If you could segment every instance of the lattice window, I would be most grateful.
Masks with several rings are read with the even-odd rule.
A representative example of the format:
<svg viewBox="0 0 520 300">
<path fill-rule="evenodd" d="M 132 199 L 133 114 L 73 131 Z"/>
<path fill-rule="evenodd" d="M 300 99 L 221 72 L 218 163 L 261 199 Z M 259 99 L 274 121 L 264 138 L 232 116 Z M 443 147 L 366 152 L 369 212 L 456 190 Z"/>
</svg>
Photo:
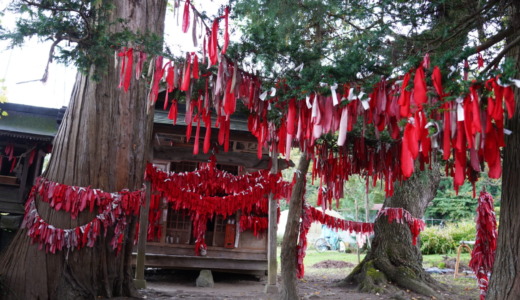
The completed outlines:
<svg viewBox="0 0 520 300">
<path fill-rule="evenodd" d="M 227 172 L 234 175 L 238 175 L 238 166 L 232 165 L 227 165 L 217 164 L 217 168 L 219 169 Z"/>
<path fill-rule="evenodd" d="M 180 211 L 169 208 L 168 210 L 167 223 L 167 228 L 170 229 L 185 230 L 189 230 L 191 221 L 188 215 L 186 210 L 182 210 Z"/>
<path fill-rule="evenodd" d="M 169 244 L 187 244 L 190 242 L 191 230 L 191 221 L 186 210 L 175 210 L 168 208 L 166 223 L 166 231 L 165 242 Z"/>
<path fill-rule="evenodd" d="M 193 162 L 181 161 L 183 162 L 172 162 L 170 171 L 178 173 L 185 172 L 189 172 L 194 171 L 197 167 L 197 163 Z"/>
<path fill-rule="evenodd" d="M 226 219 L 224 219 L 221 215 L 217 215 L 215 218 L 215 232 L 225 232 Z"/>
</svg>

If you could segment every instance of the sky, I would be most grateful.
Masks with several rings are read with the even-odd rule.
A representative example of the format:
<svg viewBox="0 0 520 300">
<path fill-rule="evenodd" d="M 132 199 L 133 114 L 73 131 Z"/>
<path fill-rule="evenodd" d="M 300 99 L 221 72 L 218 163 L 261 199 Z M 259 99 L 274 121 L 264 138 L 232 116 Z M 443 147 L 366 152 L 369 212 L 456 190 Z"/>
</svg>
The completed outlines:
<svg viewBox="0 0 520 300">
<path fill-rule="evenodd" d="M 65 66 L 61 64 L 52 63 L 49 69 L 48 78 L 46 84 L 38 81 L 43 76 L 48 57 L 51 42 L 43 43 L 33 39 L 27 41 L 22 48 L 9 49 L 8 42 L 0 41 L 0 79 L 4 80 L 3 84 L 6 88 L 7 97 L 9 102 L 38 106 L 58 108 L 68 105 L 76 73 L 74 66 Z M 186 34 L 182 33 L 171 11 L 166 15 L 166 31 L 165 38 L 166 42 L 175 52 L 188 51 L 194 51 L 190 28 Z M 220 5 L 228 2 L 225 0 L 213 0 L 209 1 L 200 1 L 197 6 L 199 10 L 207 11 L 210 16 L 216 14 Z M 17 16 L 7 11 L 1 18 L 2 26 L 8 27 L 13 25 Z M 10 1 L 0 0 L 0 10 L 4 9 Z M 21 82 L 34 81 L 27 83 Z"/>
</svg>

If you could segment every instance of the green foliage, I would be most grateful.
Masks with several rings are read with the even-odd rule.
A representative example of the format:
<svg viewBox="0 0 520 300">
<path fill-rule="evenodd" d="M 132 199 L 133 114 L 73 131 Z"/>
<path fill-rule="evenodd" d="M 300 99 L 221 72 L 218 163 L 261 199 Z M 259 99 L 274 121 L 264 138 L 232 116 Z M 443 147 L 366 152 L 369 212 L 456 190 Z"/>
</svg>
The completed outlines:
<svg viewBox="0 0 520 300">
<path fill-rule="evenodd" d="M 475 223 L 471 221 L 465 221 L 457 223 L 448 223 L 445 227 L 435 226 L 428 227 L 423 231 L 421 233 L 421 250 L 422 254 L 443 254 L 454 253 L 459 245 L 460 241 L 471 241 L 475 239 L 476 234 Z"/>
<path fill-rule="evenodd" d="M 110 10 L 115 6 L 104 1 L 94 0 L 72 0 L 31 2 L 18 0 L 12 2 L 9 8 L 10 12 L 18 15 L 15 29 L 8 31 L 4 29 L 0 32 L 0 39 L 10 41 L 12 47 L 22 45 L 27 38 L 36 37 L 42 40 L 53 40 L 50 59 L 67 64 L 73 63 L 80 71 L 87 73 L 91 67 L 95 66 L 96 76 L 105 71 L 114 51 L 125 46 L 138 45 L 147 52 L 151 54 L 157 54 L 162 53 L 163 37 L 159 37 L 147 32 L 131 32 L 126 25 L 127 20 L 111 20 Z M 122 28 L 119 30 L 112 30 L 116 27 Z"/>
<path fill-rule="evenodd" d="M 1 79 L 0 82 L 0 103 L 5 103 L 8 101 L 7 94 L 7 88 L 3 85 L 4 81 L 4 79 Z M 5 110 L 0 109 L 0 118 L 8 116 L 8 112 L 4 111 Z"/>
<path fill-rule="evenodd" d="M 357 199 L 358 211 L 358 220 L 365 220 L 365 203 L 366 181 L 363 177 L 354 174 L 348 181 L 344 182 L 345 189 L 344 197 L 339 200 L 339 205 L 337 208 L 333 202 L 333 209 L 338 211 L 348 220 L 355 220 L 355 213 L 356 209 L 355 204 Z M 311 206 L 316 206 L 318 192 L 319 190 L 319 179 L 316 179 L 313 183 L 310 171 L 307 175 L 307 179 L 305 199 Z M 371 181 L 369 187 L 369 208 L 372 208 L 375 203 L 383 204 L 385 197 L 384 189 L 379 185 L 373 186 Z M 297 166 L 293 166 L 282 171 L 283 176 L 285 181 L 292 181 Z M 293 148 L 291 151 L 291 159 L 294 163 L 298 161 L 302 154 L 298 148 Z M 373 221 L 375 217 L 376 211 L 372 209 L 369 214 L 370 221 Z M 281 210 L 288 209 L 288 203 L 281 201 L 280 206 Z M 312 160 L 309 170 L 312 170 Z"/>
<path fill-rule="evenodd" d="M 233 0 L 232 4 L 236 20 L 240 25 L 243 39 L 230 50 L 233 55 L 241 60 L 248 58 L 264 76 L 274 78 L 285 78 L 293 94 L 319 90 L 319 83 L 348 82 L 358 81 L 362 86 L 369 87 L 382 76 L 388 77 L 403 73 L 418 65 L 425 53 L 432 53 L 432 63 L 443 68 L 455 66 L 476 52 L 475 47 L 468 42 L 470 32 L 476 25 L 466 26 L 466 22 L 477 8 L 472 0 L 442 0 L 413 2 L 401 1 L 375 1 L 307 0 L 297 1 L 277 0 L 271 1 L 259 0 L 247 1 Z M 489 25 L 502 26 L 501 10 L 486 9 L 481 11 L 480 21 Z M 460 75 L 456 72 L 449 80 L 442 80 L 447 86 L 456 85 Z M 302 63 L 306 64 L 303 71 L 297 73 L 293 70 Z"/>
<path fill-rule="evenodd" d="M 448 221 L 456 221 L 464 219 L 471 219 L 475 217 L 478 200 L 479 192 L 485 187 L 488 192 L 492 195 L 495 201 L 495 205 L 498 209 L 500 203 L 501 187 L 501 179 L 490 179 L 485 172 L 482 172 L 479 181 L 477 181 L 475 189 L 477 198 L 473 198 L 473 187 L 469 182 L 460 187 L 458 195 L 453 188 L 453 179 L 450 177 L 442 177 L 436 196 L 431 202 L 425 213 L 425 218 L 441 219 Z"/>
</svg>

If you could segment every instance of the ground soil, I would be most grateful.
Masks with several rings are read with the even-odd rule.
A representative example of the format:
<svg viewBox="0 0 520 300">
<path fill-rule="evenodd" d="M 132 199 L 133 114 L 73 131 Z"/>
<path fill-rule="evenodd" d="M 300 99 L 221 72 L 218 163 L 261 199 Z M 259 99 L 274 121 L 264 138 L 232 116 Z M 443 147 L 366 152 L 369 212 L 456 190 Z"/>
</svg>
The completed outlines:
<svg viewBox="0 0 520 300">
<path fill-rule="evenodd" d="M 150 269 L 146 271 L 147 289 L 139 291 L 143 299 L 197 299 L 201 300 L 218 299 L 256 299 L 260 300 L 277 299 L 277 295 L 268 295 L 264 294 L 265 278 L 248 275 L 213 272 L 215 284 L 213 288 L 200 288 L 195 286 L 195 281 L 198 275 L 198 271 L 174 270 L 156 270 Z M 359 293 L 354 286 L 345 288 L 337 286 L 337 282 L 345 277 L 352 269 L 349 263 L 328 260 L 316 264 L 306 270 L 306 274 L 304 278 L 298 281 L 298 288 L 301 299 L 337 299 L 360 300 L 393 299 L 419 300 L 431 299 L 406 291 L 390 294 L 375 294 Z M 469 276 L 464 279 L 457 281 L 458 285 L 454 285 L 453 274 L 435 275 L 436 279 L 450 285 L 450 290 L 442 292 L 443 298 L 462 300 L 478 299 L 478 291 L 473 285 L 473 278 Z"/>
<path fill-rule="evenodd" d="M 341 268 L 354 267 L 355 265 L 351 263 L 343 261 L 331 260 L 327 260 L 320 262 L 313 265 L 312 267 L 321 269 L 323 268 L 327 269 L 332 268 Z"/>
</svg>

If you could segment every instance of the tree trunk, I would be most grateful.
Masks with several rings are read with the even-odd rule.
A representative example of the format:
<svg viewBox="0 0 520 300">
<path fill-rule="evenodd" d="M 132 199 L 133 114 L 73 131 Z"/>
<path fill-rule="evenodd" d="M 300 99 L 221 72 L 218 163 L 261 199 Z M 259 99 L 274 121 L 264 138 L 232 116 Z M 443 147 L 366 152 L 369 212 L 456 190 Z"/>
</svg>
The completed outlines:
<svg viewBox="0 0 520 300">
<path fill-rule="evenodd" d="M 520 89 L 513 87 L 517 104 L 516 111 L 512 119 L 507 120 L 505 127 L 513 132 L 511 135 L 506 135 L 505 140 L 506 145 L 503 151 L 503 157 L 502 190 L 498 233 L 497 250 L 495 256 L 495 261 L 489 284 L 486 300 L 510 299 L 520 299 L 520 259 L 520 221 L 518 217 L 520 213 L 520 203 L 519 199 L 520 191 L 520 176 L 517 174 L 520 169 L 520 160 L 518 156 L 518 150 L 520 147 L 520 117 L 518 103 L 520 99 Z M 514 28 L 520 28 L 520 3 L 517 1 L 512 1 L 512 15 L 510 19 Z M 514 60 L 517 72 L 515 79 L 520 73 L 520 47 L 517 43 L 508 56 Z M 508 40 L 508 43 L 520 36 L 518 29 L 515 34 Z"/>
<path fill-rule="evenodd" d="M 371 248 L 364 259 L 352 272 L 348 277 L 343 280 L 343 284 L 357 284 L 360 290 L 366 292 L 383 292 L 387 281 L 391 281 L 404 289 L 408 289 L 427 296 L 438 296 L 435 290 L 439 285 L 422 269 L 422 257 L 419 245 L 413 245 L 411 232 L 407 224 L 389 223 L 386 217 L 380 217 L 375 222 L 375 233 Z M 440 180 L 440 173 L 437 165 L 433 165 L 432 170 L 415 171 L 412 177 L 398 185 L 393 196 L 385 199 L 384 207 L 403 208 L 411 213 L 416 218 L 422 218 L 427 205 L 435 196 Z"/>
<path fill-rule="evenodd" d="M 297 280 L 296 276 L 297 264 L 297 247 L 300 224 L 300 220 L 302 213 L 303 198 L 305 193 L 306 177 L 310 162 L 310 160 L 304 152 L 300 159 L 298 167 L 298 173 L 299 175 L 293 188 L 292 194 L 289 205 L 289 209 L 286 226 L 283 239 L 281 251 L 281 271 L 282 281 L 280 295 L 280 300 L 288 300 L 299 299 L 297 287 Z"/>
<path fill-rule="evenodd" d="M 146 153 L 149 149 L 153 119 L 153 108 L 147 114 L 147 85 L 145 80 L 133 81 L 128 92 L 118 89 L 119 71 L 114 65 L 114 57 L 106 57 L 109 66 L 97 82 L 92 79 L 95 69 L 91 68 L 89 75 L 78 74 L 71 96 L 71 101 L 55 139 L 54 148 L 48 170 L 44 176 L 49 180 L 69 185 L 88 186 L 110 192 L 116 192 L 126 188 L 132 191 L 142 187 Z M 71 249 L 52 254 L 38 249 L 38 245 L 32 243 L 25 230 L 20 230 L 0 262 L 3 283 L 7 289 L 6 299 L 93 299 L 99 296 L 128 296 L 134 294 L 131 270 L 131 255 L 135 225 L 134 217 L 126 231 L 121 253 L 117 257 L 109 244 L 113 230 L 109 230 L 106 237 L 101 234 L 93 248 Z M 100 4 L 113 6 L 108 22 L 112 23 L 110 31 L 119 32 L 125 27 L 133 32 L 148 33 L 163 37 L 166 0 L 132 1 L 115 0 Z M 90 222 L 96 215 L 85 210 L 74 221 L 67 212 L 53 210 L 47 203 L 37 200 L 38 213 L 48 223 L 59 228 L 73 228 Z M 117 19 L 124 19 L 125 23 L 119 23 Z"/>
</svg>

